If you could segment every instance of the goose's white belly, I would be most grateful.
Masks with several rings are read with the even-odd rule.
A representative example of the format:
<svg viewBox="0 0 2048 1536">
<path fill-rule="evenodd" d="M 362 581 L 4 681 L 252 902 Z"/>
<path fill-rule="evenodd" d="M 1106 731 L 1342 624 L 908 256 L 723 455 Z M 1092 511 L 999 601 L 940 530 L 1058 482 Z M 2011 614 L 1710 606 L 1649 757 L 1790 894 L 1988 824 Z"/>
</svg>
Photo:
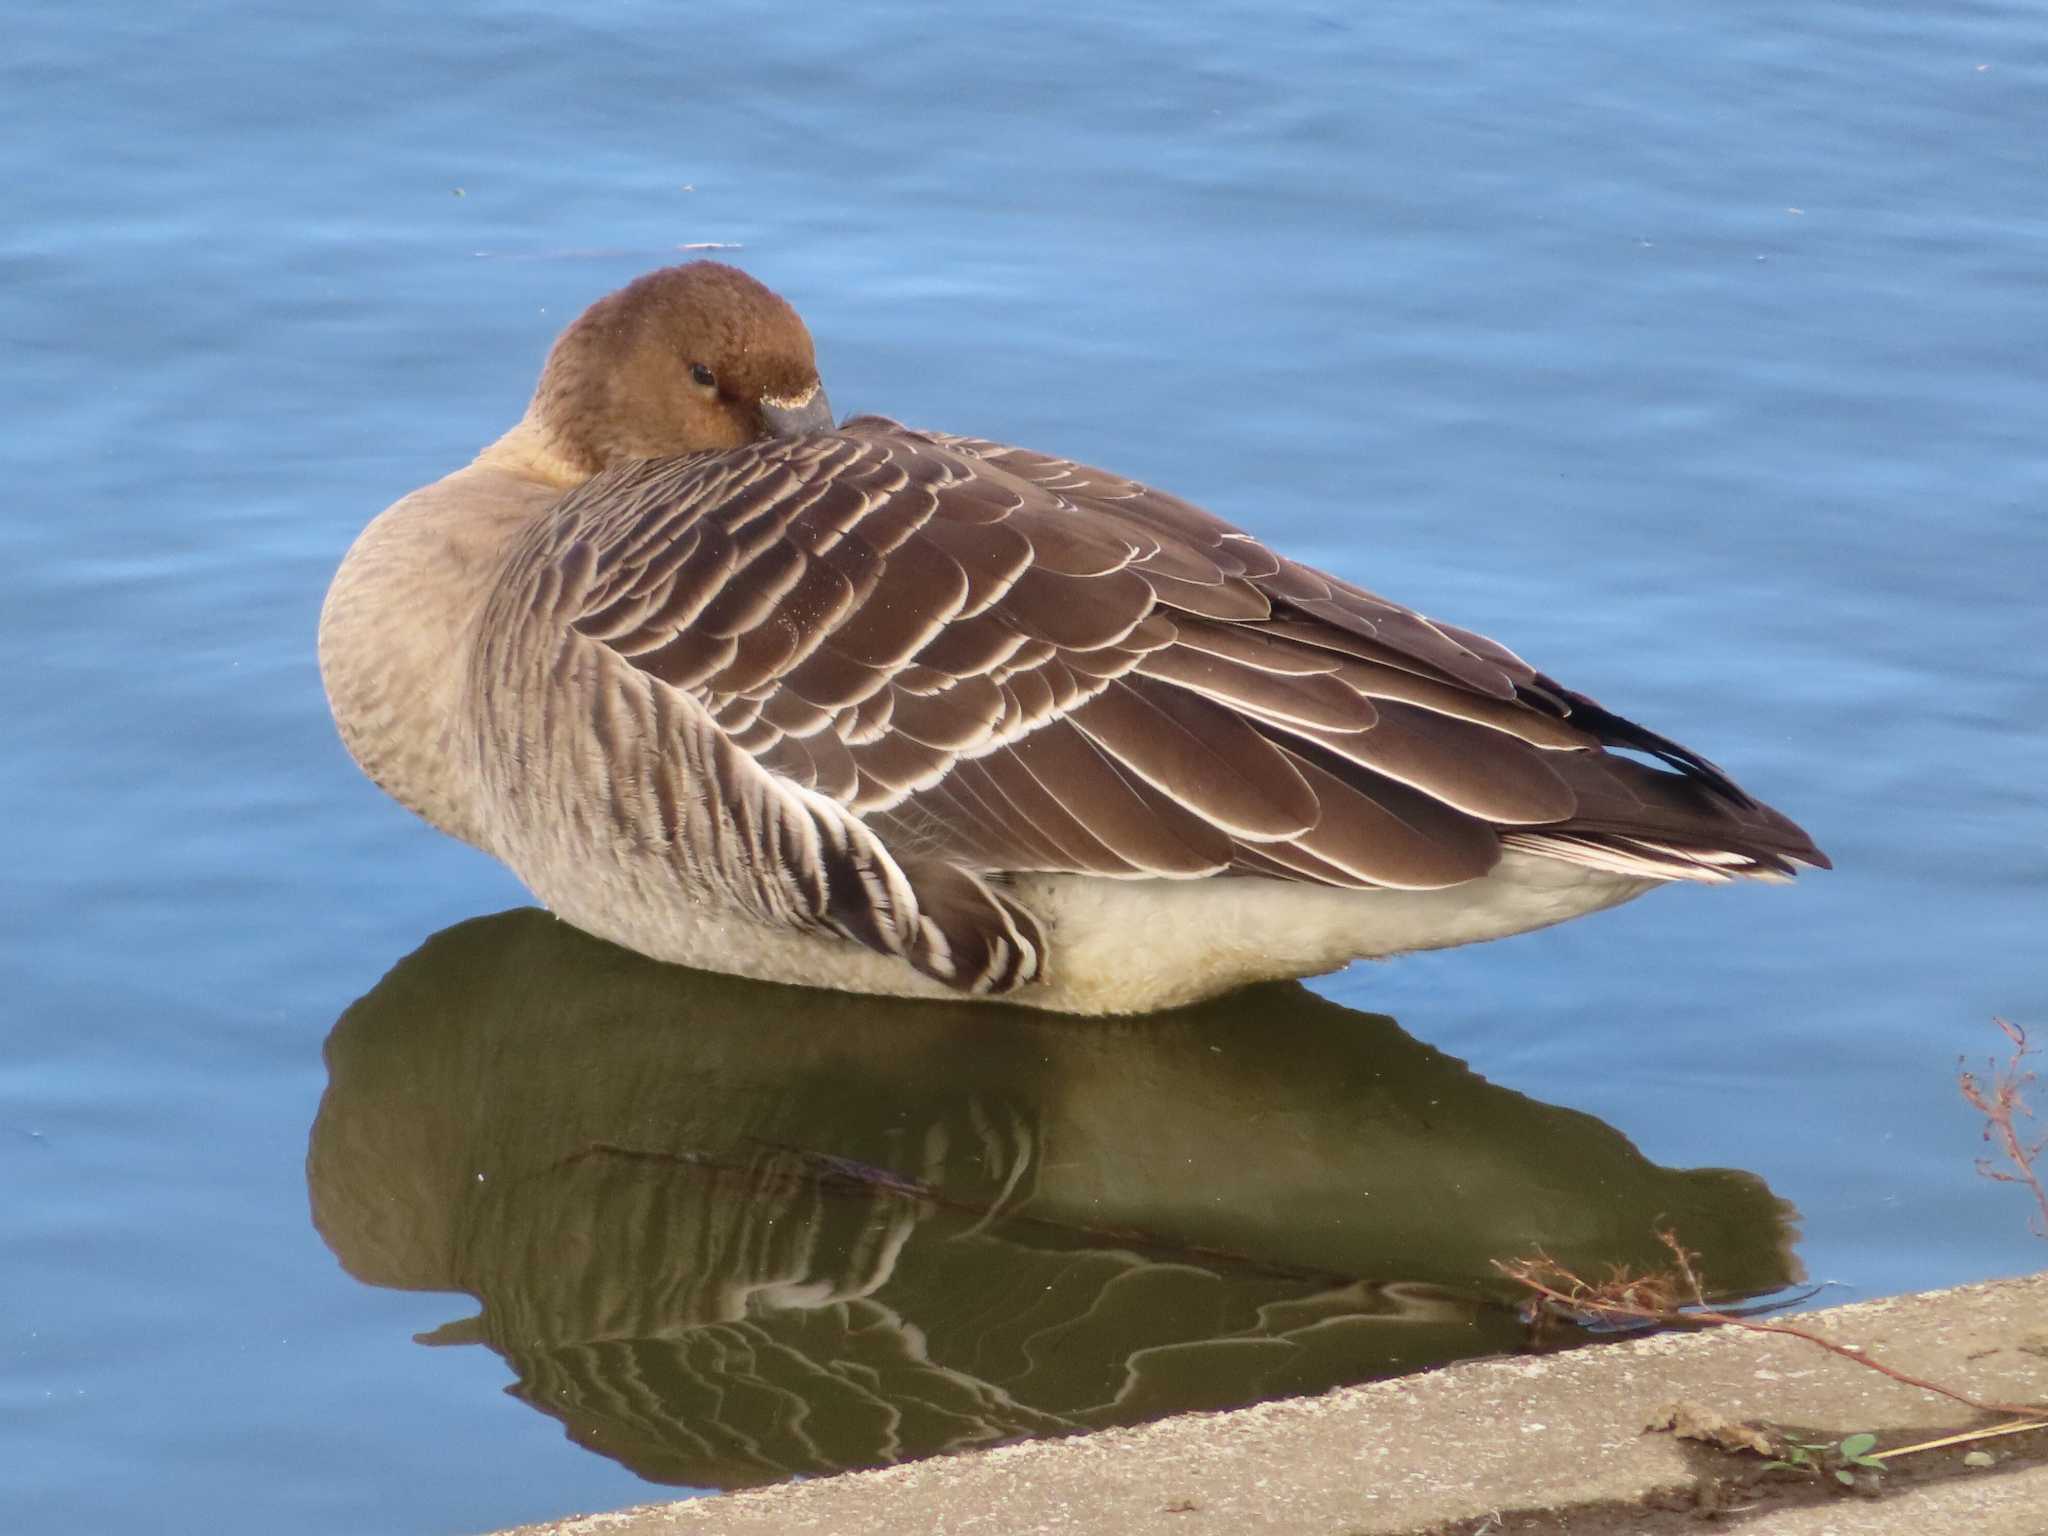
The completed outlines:
<svg viewBox="0 0 2048 1536">
<path fill-rule="evenodd" d="M 1324 973 L 1357 959 L 1483 941 L 1554 924 L 1631 899 L 1661 881 L 1610 873 L 1509 850 L 1489 876 L 1449 889 L 1355 891 L 1251 877 L 1186 880 L 1116 880 L 1070 875 L 1018 876 L 1009 888 L 1045 923 L 1051 943 L 1050 978 L 995 1000 L 1083 1014 L 1135 1013 L 1186 1004 L 1254 982 Z M 734 912 L 704 910 L 651 870 L 599 872 L 599 860 L 557 863 L 547 878 L 528 882 L 557 915 L 579 928 L 665 961 L 781 982 L 910 997 L 963 998 L 900 961 L 847 942 L 767 926 Z"/>
</svg>

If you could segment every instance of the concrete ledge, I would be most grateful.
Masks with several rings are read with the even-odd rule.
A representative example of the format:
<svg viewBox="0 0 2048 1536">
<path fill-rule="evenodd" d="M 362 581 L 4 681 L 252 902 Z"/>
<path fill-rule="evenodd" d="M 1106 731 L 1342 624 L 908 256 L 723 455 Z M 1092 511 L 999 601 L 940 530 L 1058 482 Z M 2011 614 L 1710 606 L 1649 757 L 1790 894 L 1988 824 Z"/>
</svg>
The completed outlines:
<svg viewBox="0 0 2048 1536">
<path fill-rule="evenodd" d="M 1970 1531 L 1976 1536 L 2041 1536 L 2048 1531 L 2048 1430 L 1984 1443 L 1991 1467 L 1965 1468 L 1962 1449 L 1903 1458 L 1864 1495 L 1837 1493 L 1831 1481 L 1757 1472 L 1762 1459 L 1644 1429 L 1680 1403 L 1695 1417 L 1798 1427 L 1816 1441 L 1875 1431 L 1882 1449 L 1991 1421 L 1939 1395 L 1905 1386 L 1798 1340 L 1726 1329 L 1669 1335 L 1543 1357 L 1487 1360 L 1300 1400 L 787 1485 L 522 1528 L 515 1536 L 650 1536 L 671 1532 L 1002 1533 L 1007 1536 L 1108 1531 L 1144 1536 L 1253 1531 L 1399 1536 L 1427 1532 L 1696 1530 L 1703 1506 L 1748 1534 Z M 2048 1400 L 2048 1272 L 2030 1277 L 1870 1302 L 1801 1315 L 1801 1325 L 1864 1348 L 1893 1366 L 1992 1401 Z"/>
</svg>

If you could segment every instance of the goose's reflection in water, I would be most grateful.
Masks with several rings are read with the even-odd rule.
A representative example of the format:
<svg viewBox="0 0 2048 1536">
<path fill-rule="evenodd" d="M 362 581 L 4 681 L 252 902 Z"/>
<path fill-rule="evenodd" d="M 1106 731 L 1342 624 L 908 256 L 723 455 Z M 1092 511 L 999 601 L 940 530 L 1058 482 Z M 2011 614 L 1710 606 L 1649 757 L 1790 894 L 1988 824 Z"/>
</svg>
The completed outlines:
<svg viewBox="0 0 2048 1536">
<path fill-rule="evenodd" d="M 469 1292 L 482 1309 L 425 1341 L 487 1344 L 513 1367 L 518 1396 L 565 1423 L 572 1438 L 656 1481 L 726 1488 L 1329 1388 L 1523 1344 L 1513 1296 L 1488 1263 L 1541 1248 L 1582 1272 L 1659 1262 L 1656 1227 L 1676 1227 L 1719 1294 L 1766 1292 L 1797 1279 L 1788 1207 L 1746 1172 L 1659 1168 L 1605 1123 L 1492 1086 L 1382 1017 L 1347 1010 L 1297 985 L 1272 985 L 1175 1013 L 1120 1022 L 813 992 L 660 966 L 526 910 L 468 922 L 434 936 L 342 1017 L 327 1043 L 328 1080 L 307 1163 L 315 1223 L 350 1273 L 377 1286 Z"/>
</svg>

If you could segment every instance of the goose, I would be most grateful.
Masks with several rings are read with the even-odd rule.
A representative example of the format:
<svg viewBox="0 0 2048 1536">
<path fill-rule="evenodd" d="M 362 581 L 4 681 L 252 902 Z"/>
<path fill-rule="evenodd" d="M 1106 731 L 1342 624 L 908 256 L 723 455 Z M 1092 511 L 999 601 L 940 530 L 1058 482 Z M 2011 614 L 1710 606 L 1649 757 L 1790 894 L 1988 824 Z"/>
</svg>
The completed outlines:
<svg viewBox="0 0 2048 1536">
<path fill-rule="evenodd" d="M 468 465 L 392 504 L 355 539 L 327 592 L 318 629 L 322 680 L 343 743 L 368 778 L 430 824 L 500 859 L 564 922 L 655 959 L 767 980 L 886 995 L 982 998 L 1092 1016 L 1150 1011 L 1375 957 L 1499 938 L 1595 912 L 1672 882 L 1778 881 L 1829 862 L 1806 833 L 1702 756 L 1566 687 L 1501 645 L 1278 554 L 1249 533 L 1152 486 L 1041 452 L 860 415 L 836 425 L 806 326 L 783 298 L 733 266 L 703 260 L 653 271 L 590 305 L 553 343 L 524 416 Z"/>
</svg>

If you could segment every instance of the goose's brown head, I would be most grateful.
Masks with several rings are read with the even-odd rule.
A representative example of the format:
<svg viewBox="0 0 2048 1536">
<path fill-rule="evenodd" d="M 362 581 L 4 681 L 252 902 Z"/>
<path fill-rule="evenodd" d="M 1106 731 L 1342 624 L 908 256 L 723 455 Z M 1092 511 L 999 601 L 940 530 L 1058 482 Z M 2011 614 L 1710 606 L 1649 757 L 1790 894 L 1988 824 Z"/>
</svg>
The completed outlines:
<svg viewBox="0 0 2048 1536">
<path fill-rule="evenodd" d="M 573 471 L 589 476 L 622 461 L 737 447 L 752 440 L 832 429 L 830 406 L 819 378 L 810 334 L 793 309 L 772 291 L 734 267 L 705 260 L 656 270 L 593 304 L 561 334 L 547 359 L 529 413 L 551 452 Z"/>
</svg>

